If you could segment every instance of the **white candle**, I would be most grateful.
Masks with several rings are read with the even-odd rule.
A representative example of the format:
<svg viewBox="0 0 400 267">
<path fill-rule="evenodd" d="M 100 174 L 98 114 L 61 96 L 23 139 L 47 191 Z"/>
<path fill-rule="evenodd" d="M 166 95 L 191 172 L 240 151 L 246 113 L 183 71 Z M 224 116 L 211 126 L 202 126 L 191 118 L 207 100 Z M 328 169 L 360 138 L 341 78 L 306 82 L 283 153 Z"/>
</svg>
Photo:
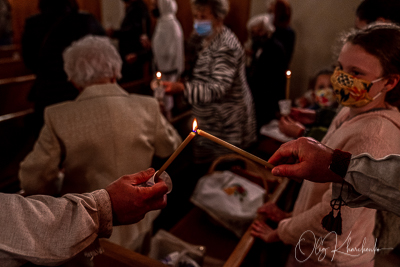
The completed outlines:
<svg viewBox="0 0 400 267">
<path fill-rule="evenodd" d="M 174 152 L 170 157 L 163 165 L 158 171 L 155 176 L 155 177 L 156 182 L 159 177 L 173 161 L 181 152 L 189 143 L 195 136 L 196 135 L 194 131 L 197 129 L 197 123 L 196 118 L 193 123 L 193 132 L 190 133 L 187 137 Z"/>
<path fill-rule="evenodd" d="M 272 169 L 274 166 L 266 161 L 258 157 L 239 148 L 233 145 L 214 136 L 202 130 L 198 129 L 196 132 L 200 135 L 207 138 L 212 141 L 224 146 L 229 149 L 234 151 L 239 154 L 249 159 Z"/>
<path fill-rule="evenodd" d="M 289 99 L 290 97 L 290 86 L 291 72 L 289 69 L 286 73 L 286 99 Z"/>
</svg>

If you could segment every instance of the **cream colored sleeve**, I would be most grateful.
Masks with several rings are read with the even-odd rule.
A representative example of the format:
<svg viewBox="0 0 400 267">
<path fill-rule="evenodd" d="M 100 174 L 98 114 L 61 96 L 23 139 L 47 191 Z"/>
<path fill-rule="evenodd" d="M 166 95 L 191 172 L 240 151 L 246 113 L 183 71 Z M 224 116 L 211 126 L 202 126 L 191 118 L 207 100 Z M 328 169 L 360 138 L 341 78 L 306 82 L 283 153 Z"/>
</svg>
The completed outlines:
<svg viewBox="0 0 400 267">
<path fill-rule="evenodd" d="M 93 245 L 98 237 L 110 237 L 112 230 L 112 211 L 111 202 L 107 191 L 103 189 L 85 194 L 68 194 L 58 198 L 42 195 L 38 195 L 25 198 L 16 194 L 0 194 L 0 207 L 4 216 L 0 216 L 0 223 L 2 227 L 0 234 L 0 257 L 4 266 L 16 266 L 17 262 L 22 264 L 28 261 L 40 265 L 59 265 L 89 247 L 93 250 L 91 253 L 98 251 L 98 247 Z"/>
</svg>

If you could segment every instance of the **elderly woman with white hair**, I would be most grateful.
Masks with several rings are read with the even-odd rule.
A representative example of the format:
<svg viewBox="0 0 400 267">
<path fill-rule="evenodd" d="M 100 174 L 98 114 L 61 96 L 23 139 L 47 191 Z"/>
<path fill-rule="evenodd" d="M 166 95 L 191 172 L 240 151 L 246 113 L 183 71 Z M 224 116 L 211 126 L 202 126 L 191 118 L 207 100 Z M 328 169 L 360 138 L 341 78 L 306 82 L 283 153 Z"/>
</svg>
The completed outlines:
<svg viewBox="0 0 400 267">
<path fill-rule="evenodd" d="M 182 140 L 174 128 L 166 120 L 160 112 L 157 101 L 152 97 L 129 94 L 116 84 L 116 80 L 121 77 L 121 68 L 122 62 L 117 51 L 106 37 L 88 36 L 74 43 L 64 51 L 64 66 L 69 79 L 81 92 L 74 101 L 69 101 L 50 106 L 45 111 L 45 124 L 32 151 L 21 164 L 19 174 L 21 188 L 28 194 L 46 194 L 55 195 L 69 193 L 82 193 L 104 188 L 117 177 L 149 168 L 154 156 L 164 158 L 173 153 Z M 152 222 L 160 211 L 150 212 L 139 224 L 115 227 L 110 240 L 123 246 L 140 252 L 145 238 L 151 232 Z"/>
<path fill-rule="evenodd" d="M 223 25 L 223 20 L 228 13 L 229 7 L 227 0 L 192 0 L 195 35 L 202 37 L 201 50 L 195 63 L 191 77 L 185 81 L 176 83 L 164 82 L 167 94 L 183 93 L 191 106 L 193 114 L 198 120 L 199 128 L 228 142 L 245 149 L 256 141 L 254 110 L 252 96 L 246 81 L 245 68 L 245 56 L 244 51 L 239 41 L 232 31 Z M 195 163 L 209 163 L 220 155 L 232 152 L 204 138 L 194 138 L 194 147 Z"/>
</svg>

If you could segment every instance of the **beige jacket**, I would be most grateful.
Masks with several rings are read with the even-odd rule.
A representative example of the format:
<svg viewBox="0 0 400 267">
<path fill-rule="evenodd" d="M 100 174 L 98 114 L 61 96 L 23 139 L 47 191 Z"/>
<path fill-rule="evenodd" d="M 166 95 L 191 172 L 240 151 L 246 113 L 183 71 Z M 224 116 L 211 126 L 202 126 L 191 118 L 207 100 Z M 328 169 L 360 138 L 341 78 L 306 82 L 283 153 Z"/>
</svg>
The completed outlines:
<svg viewBox="0 0 400 267">
<path fill-rule="evenodd" d="M 104 188 L 110 183 L 123 175 L 135 173 L 150 168 L 153 156 L 166 157 L 173 153 L 182 140 L 172 125 L 167 122 L 160 112 L 157 101 L 151 97 L 135 95 L 130 95 L 116 84 L 101 84 L 87 87 L 74 101 L 68 101 L 48 107 L 45 111 L 45 124 L 36 143 L 32 152 L 25 158 L 20 167 L 19 176 L 22 188 L 29 194 L 82 193 Z M 60 182 L 57 178 L 60 170 L 65 174 L 59 190 Z M 120 238 L 133 240 L 132 234 L 124 233 Z M 114 240 L 122 245 L 136 249 L 127 243 Z M 139 223 L 136 227 L 144 231 Z M 145 217 L 143 224 L 149 224 Z M 125 226 L 118 229 L 128 228 L 132 226 Z"/>
</svg>

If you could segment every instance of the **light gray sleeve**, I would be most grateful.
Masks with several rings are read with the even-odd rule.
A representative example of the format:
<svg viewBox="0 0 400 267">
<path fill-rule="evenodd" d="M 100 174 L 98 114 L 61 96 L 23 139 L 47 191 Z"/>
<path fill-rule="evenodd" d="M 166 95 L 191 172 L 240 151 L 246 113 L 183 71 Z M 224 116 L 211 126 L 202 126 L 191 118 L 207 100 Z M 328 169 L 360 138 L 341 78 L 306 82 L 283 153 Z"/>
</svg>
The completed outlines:
<svg viewBox="0 0 400 267">
<path fill-rule="evenodd" d="M 0 218 L 1 229 L 0 234 L 0 258 L 3 266 L 16 266 L 16 263 L 23 263 L 28 261 L 40 265 L 54 265 L 62 263 L 89 247 L 96 249 L 93 244 L 98 237 L 110 237 L 112 230 L 112 211 L 110 198 L 106 190 L 102 189 L 91 193 L 83 194 L 68 194 L 60 198 L 42 195 L 37 195 L 25 198 L 16 194 L 0 194 L 0 205 L 1 209 Z"/>
<path fill-rule="evenodd" d="M 374 159 L 368 154 L 362 154 L 357 156 L 353 156 L 349 165 L 348 171 L 344 179 L 348 184 L 345 183 L 343 187 L 342 198 L 350 207 L 365 207 L 390 211 L 400 216 L 400 155 L 392 155 L 379 159 Z M 336 183 L 333 186 L 332 198 L 337 198 L 340 193 L 341 184 Z"/>
</svg>

